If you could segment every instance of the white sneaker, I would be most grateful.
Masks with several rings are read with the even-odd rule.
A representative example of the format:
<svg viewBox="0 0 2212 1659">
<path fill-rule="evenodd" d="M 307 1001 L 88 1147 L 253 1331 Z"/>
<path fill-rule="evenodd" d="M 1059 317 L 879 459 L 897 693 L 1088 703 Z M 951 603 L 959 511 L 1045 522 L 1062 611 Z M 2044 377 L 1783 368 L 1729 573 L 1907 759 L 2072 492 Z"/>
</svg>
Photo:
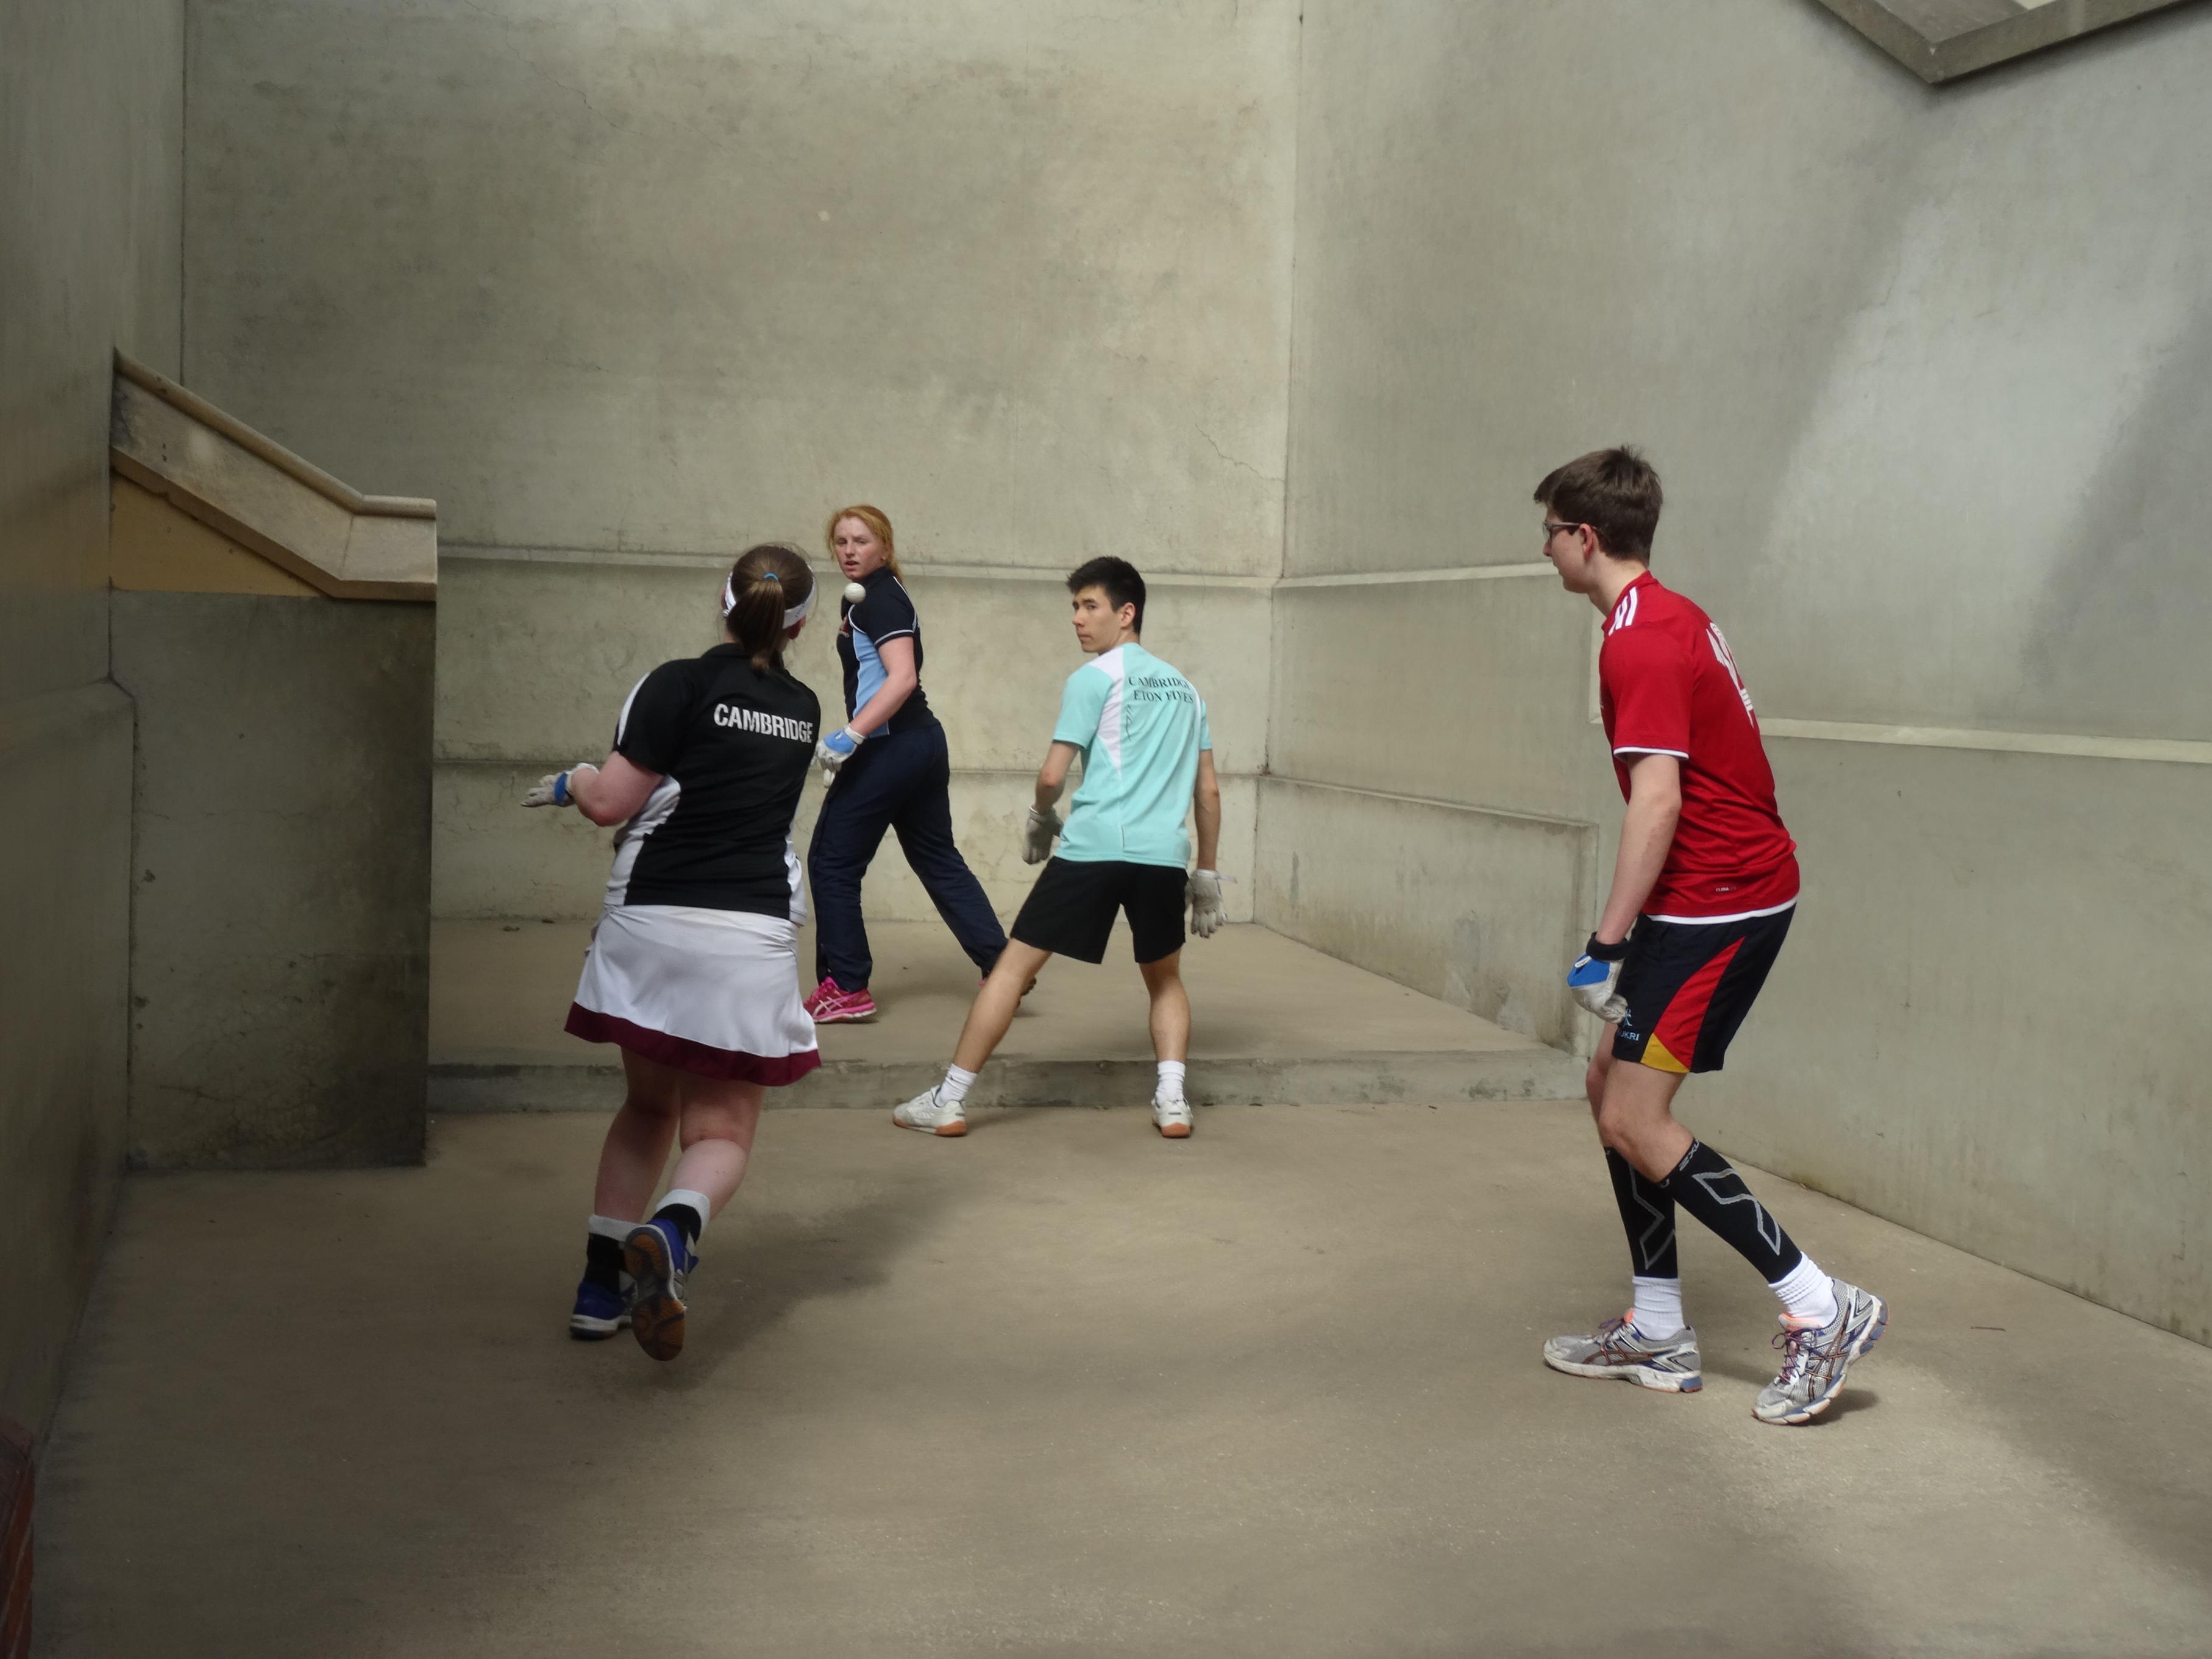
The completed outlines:
<svg viewBox="0 0 2212 1659">
<path fill-rule="evenodd" d="M 944 1136 L 962 1136 L 968 1130 L 962 1103 L 940 1101 L 935 1086 L 895 1108 L 893 1120 L 898 1126 Z"/>
<path fill-rule="evenodd" d="M 1594 1334 L 1555 1336 L 1543 1346 L 1544 1364 L 1570 1376 L 1626 1380 L 1647 1389 L 1680 1393 L 1696 1392 L 1702 1389 L 1701 1360 L 1694 1330 L 1686 1327 L 1663 1339 L 1650 1337 L 1636 1329 L 1628 1314 L 1604 1322 Z"/>
<path fill-rule="evenodd" d="M 1191 1134 L 1193 1127 L 1192 1109 L 1187 1100 L 1180 1098 L 1171 1100 L 1156 1096 L 1152 1104 L 1152 1121 L 1162 1136 L 1173 1139 L 1187 1138 Z"/>
<path fill-rule="evenodd" d="M 1886 1329 L 1889 1312 L 1881 1298 L 1844 1281 L 1833 1279 L 1832 1285 L 1839 1310 L 1834 1321 L 1824 1328 L 1784 1327 L 1773 1340 L 1784 1354 L 1779 1375 L 1758 1396 L 1753 1414 L 1762 1422 L 1787 1425 L 1805 1424 L 1826 1410 L 1844 1387 L 1847 1369 L 1876 1343 Z"/>
</svg>

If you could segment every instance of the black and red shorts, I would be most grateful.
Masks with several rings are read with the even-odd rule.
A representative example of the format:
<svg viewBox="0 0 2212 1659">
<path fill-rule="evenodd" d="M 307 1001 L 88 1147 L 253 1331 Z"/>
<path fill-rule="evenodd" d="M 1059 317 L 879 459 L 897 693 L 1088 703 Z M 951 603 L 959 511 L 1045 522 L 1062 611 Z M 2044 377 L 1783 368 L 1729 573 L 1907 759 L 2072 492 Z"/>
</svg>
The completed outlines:
<svg viewBox="0 0 2212 1659">
<path fill-rule="evenodd" d="M 1613 1051 L 1615 1058 L 1676 1073 L 1720 1071 L 1730 1042 L 1762 987 L 1787 935 L 1795 906 L 1778 913 L 1730 921 L 1694 923 L 1638 918 L 1617 989 L 1630 1011 L 1619 1024 Z"/>
</svg>

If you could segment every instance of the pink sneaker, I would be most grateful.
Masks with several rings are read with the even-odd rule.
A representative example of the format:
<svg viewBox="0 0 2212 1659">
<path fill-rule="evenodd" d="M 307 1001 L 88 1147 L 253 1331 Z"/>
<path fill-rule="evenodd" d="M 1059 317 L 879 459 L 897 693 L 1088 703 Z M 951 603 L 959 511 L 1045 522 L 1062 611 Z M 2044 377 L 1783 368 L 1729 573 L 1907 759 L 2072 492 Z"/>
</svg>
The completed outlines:
<svg viewBox="0 0 2212 1659">
<path fill-rule="evenodd" d="M 845 991 L 831 977 L 825 976 L 802 1006 L 817 1024 L 845 1021 L 857 1021 L 872 1018 L 878 1011 L 869 990 Z"/>
</svg>

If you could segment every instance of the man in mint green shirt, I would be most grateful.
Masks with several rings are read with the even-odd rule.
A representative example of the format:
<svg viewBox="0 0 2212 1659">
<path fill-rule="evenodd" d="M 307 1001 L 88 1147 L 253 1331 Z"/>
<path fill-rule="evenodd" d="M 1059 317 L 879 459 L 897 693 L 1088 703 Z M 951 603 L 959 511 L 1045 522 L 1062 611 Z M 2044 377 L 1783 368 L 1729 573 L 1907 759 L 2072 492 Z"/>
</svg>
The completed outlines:
<svg viewBox="0 0 2212 1659">
<path fill-rule="evenodd" d="M 1068 578 L 1076 638 L 1091 659 L 1069 676 L 1024 833 L 1024 861 L 1046 865 L 971 1009 L 944 1082 L 894 1109 L 898 1125 L 947 1137 L 965 1134 L 964 1099 L 980 1069 L 1008 1030 L 1018 1002 L 1038 971 L 1055 953 L 1101 963 L 1117 914 L 1127 915 L 1137 961 L 1151 997 L 1150 1026 L 1159 1069 L 1152 1115 L 1164 1137 L 1187 1138 L 1193 1124 L 1184 1086 L 1191 1014 L 1179 967 L 1188 900 L 1191 931 L 1209 938 L 1224 919 L 1217 859 L 1221 806 L 1205 703 L 1186 678 L 1140 645 L 1146 584 L 1127 561 L 1104 556 L 1087 562 Z M 1085 769 L 1064 828 L 1054 808 L 1078 754 Z M 1197 869 L 1185 876 L 1193 849 L 1185 817 L 1195 823 Z"/>
</svg>

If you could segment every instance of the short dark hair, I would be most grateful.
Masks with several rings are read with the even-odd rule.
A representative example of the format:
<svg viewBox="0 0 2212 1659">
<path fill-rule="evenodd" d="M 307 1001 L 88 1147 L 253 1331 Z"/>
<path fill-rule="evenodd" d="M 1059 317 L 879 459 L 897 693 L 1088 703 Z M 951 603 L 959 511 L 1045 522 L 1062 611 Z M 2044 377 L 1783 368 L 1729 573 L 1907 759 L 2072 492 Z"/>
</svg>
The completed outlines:
<svg viewBox="0 0 2212 1659">
<path fill-rule="evenodd" d="M 1536 488 L 1534 497 L 1555 520 L 1587 525 L 1595 531 L 1604 551 L 1614 556 L 1647 562 L 1664 499 L 1657 471 L 1633 447 L 1623 446 L 1588 453 L 1551 471 Z"/>
<path fill-rule="evenodd" d="M 1133 630 L 1141 633 L 1146 595 L 1145 580 L 1133 565 L 1117 556 L 1105 556 L 1088 560 L 1068 576 L 1066 586 L 1072 595 L 1093 586 L 1103 590 L 1110 607 L 1116 611 L 1126 604 L 1135 606 Z"/>
</svg>

